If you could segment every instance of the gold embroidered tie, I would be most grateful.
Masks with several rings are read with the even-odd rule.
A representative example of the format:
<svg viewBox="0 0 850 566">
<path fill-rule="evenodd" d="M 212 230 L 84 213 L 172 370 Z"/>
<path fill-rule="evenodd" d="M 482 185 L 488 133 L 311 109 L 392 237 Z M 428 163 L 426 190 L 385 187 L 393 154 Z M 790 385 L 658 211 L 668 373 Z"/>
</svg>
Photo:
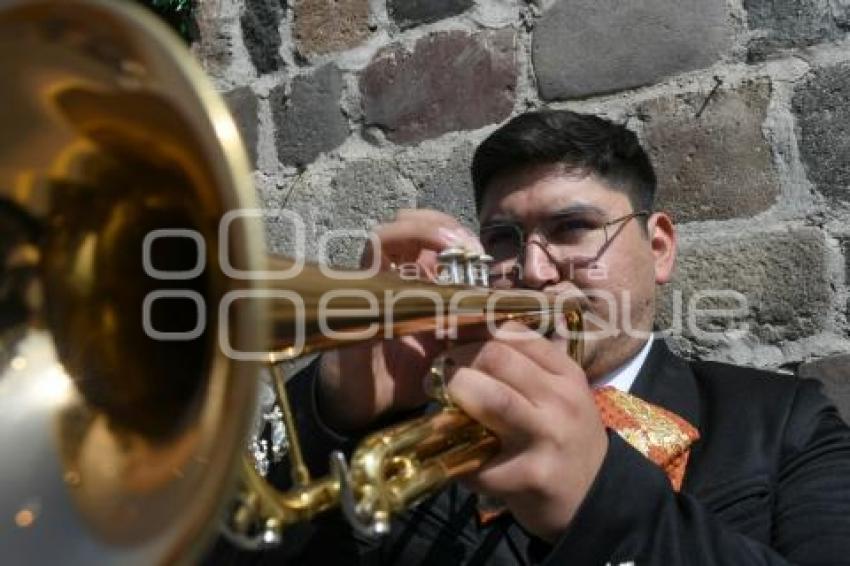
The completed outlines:
<svg viewBox="0 0 850 566">
<path fill-rule="evenodd" d="M 633 447 L 658 466 L 667 474 L 674 491 L 678 492 L 681 488 L 690 452 L 690 447 L 699 437 L 699 432 L 688 422 L 674 413 L 610 386 L 594 389 L 594 398 L 604 425 L 614 431 Z M 482 525 L 501 515 L 506 509 L 502 503 L 481 496 L 478 507 L 479 520 Z"/>
<path fill-rule="evenodd" d="M 690 447 L 699 437 L 698 431 L 689 423 L 675 413 L 647 402 L 639 398 L 611 387 L 602 387 L 594 391 L 594 397 L 603 422 L 606 427 L 613 430 L 642 454 L 665 471 L 674 490 L 678 492 L 681 487 L 690 452 Z"/>
</svg>

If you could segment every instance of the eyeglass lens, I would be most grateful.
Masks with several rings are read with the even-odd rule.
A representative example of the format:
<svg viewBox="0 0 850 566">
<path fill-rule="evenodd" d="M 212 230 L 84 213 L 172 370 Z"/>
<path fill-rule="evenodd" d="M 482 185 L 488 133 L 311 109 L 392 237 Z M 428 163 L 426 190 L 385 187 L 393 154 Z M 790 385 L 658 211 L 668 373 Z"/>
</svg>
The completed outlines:
<svg viewBox="0 0 850 566">
<path fill-rule="evenodd" d="M 605 220 L 603 216 L 589 213 L 553 215 L 539 224 L 535 232 L 540 234 L 540 244 L 545 245 L 552 258 L 558 261 L 593 258 L 605 244 L 606 240 Z M 519 225 L 505 222 L 484 226 L 481 231 L 481 242 L 486 252 L 494 258 L 494 266 L 515 262 L 523 255 L 528 237 Z"/>
</svg>

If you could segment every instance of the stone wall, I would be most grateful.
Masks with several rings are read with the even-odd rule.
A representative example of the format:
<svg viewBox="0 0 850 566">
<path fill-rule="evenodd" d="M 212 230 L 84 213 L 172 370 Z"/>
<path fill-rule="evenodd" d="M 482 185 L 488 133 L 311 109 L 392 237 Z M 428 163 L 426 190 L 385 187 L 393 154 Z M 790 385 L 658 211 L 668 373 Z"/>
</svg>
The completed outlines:
<svg viewBox="0 0 850 566">
<path fill-rule="evenodd" d="M 679 224 L 683 250 L 675 281 L 660 293 L 662 328 L 675 327 L 676 313 L 704 318 L 712 336 L 685 334 L 673 340 L 682 352 L 756 365 L 792 369 L 799 363 L 848 349 L 848 278 L 850 260 L 850 0 L 216 0 L 202 0 L 197 16 L 202 38 L 193 48 L 233 109 L 255 165 L 254 180 L 262 204 L 272 210 L 287 208 L 303 214 L 310 236 L 305 252 L 315 259 L 318 237 L 330 228 L 363 229 L 391 217 L 399 207 L 431 207 L 450 212 L 475 227 L 468 167 L 474 145 L 510 116 L 535 107 L 565 108 L 596 113 L 627 124 L 645 141 L 659 172 L 659 205 L 671 211 Z M 733 289 L 747 298 L 732 326 L 695 309 L 734 307 L 735 301 L 699 295 L 706 289 Z M 360 242 L 355 238 L 329 245 L 329 260 L 350 264 L 356 259 Z M 271 249 L 293 252 L 286 223 L 268 222 Z"/>
</svg>

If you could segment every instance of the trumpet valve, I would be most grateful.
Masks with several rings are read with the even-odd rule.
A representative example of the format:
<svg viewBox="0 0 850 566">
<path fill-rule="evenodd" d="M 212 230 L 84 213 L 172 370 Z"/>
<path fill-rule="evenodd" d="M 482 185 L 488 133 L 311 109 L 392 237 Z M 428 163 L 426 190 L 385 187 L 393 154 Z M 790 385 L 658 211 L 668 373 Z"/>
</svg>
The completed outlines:
<svg viewBox="0 0 850 566">
<path fill-rule="evenodd" d="M 473 286 L 477 285 L 477 281 L 478 261 L 480 256 L 477 252 L 471 251 L 467 251 L 464 255 L 463 261 L 465 274 L 465 279 L 464 283 L 467 285 Z"/>
<path fill-rule="evenodd" d="M 491 266 L 494 261 L 493 257 L 487 254 L 483 254 L 478 257 L 479 279 L 480 285 L 483 287 L 490 287 L 490 272 Z"/>
<path fill-rule="evenodd" d="M 463 284 L 463 275 L 462 266 L 466 253 L 464 248 L 452 247 L 444 250 L 438 255 L 438 262 L 441 267 L 439 275 L 440 283 L 459 285 Z"/>
</svg>

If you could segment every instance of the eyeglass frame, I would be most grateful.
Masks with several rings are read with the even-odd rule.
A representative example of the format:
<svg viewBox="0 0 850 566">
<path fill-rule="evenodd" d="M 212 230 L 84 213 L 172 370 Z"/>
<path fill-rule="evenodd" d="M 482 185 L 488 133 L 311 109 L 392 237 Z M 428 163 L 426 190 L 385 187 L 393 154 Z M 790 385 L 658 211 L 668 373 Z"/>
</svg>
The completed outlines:
<svg viewBox="0 0 850 566">
<path fill-rule="evenodd" d="M 652 210 L 644 210 L 636 211 L 606 222 L 592 230 L 603 229 L 605 240 L 595 255 L 582 259 L 581 264 L 587 265 L 596 262 L 604 253 L 629 220 L 641 216 L 651 216 Z M 512 269 L 517 270 L 520 265 L 524 263 L 526 250 L 529 243 L 526 232 L 518 223 L 510 222 L 498 222 L 484 228 L 499 226 L 510 227 L 516 230 L 519 236 L 518 252 L 515 258 L 515 263 Z M 532 242 L 540 247 L 552 263 L 560 270 L 562 263 L 569 263 L 575 265 L 574 261 L 567 262 L 562 260 L 556 260 L 548 248 L 551 244 L 547 239 L 545 235 L 541 233 L 542 242 Z M 619 223 L 623 223 L 609 238 L 608 227 Z"/>
</svg>

